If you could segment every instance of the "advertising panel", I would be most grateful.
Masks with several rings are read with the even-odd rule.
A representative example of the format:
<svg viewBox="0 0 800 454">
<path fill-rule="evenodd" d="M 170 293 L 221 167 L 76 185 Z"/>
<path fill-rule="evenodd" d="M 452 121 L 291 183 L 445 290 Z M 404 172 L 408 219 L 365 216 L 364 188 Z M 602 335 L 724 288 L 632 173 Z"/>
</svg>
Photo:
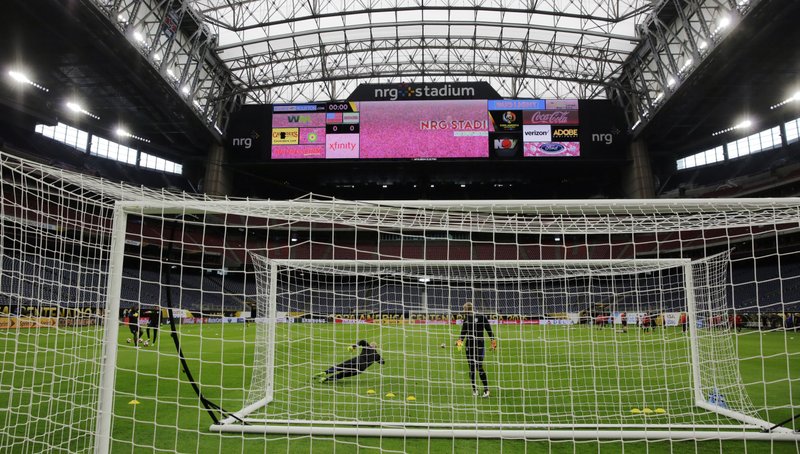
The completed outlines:
<svg viewBox="0 0 800 454">
<path fill-rule="evenodd" d="M 298 128 L 273 128 L 272 133 L 272 145 L 297 145 L 299 142 L 299 133 Z"/>
<path fill-rule="evenodd" d="M 580 156 L 580 142 L 524 142 L 524 157 L 575 157 Z"/>
<path fill-rule="evenodd" d="M 551 139 L 551 125 L 524 125 L 523 130 L 523 138 L 524 142 L 549 142 Z"/>
<path fill-rule="evenodd" d="M 539 110 L 537 111 L 528 111 L 524 112 L 524 119 L 523 124 L 528 125 L 548 124 L 549 125 L 577 125 L 579 122 L 579 110 Z"/>
<path fill-rule="evenodd" d="M 234 151 L 233 159 L 244 161 L 264 156 L 259 150 L 266 148 L 266 155 L 279 160 L 306 159 L 414 159 L 421 160 L 478 158 L 507 159 L 576 157 L 595 159 L 619 159 L 625 155 L 630 140 L 624 116 L 609 100 L 544 99 L 443 99 L 437 94 L 433 99 L 417 98 L 418 88 L 407 86 L 416 89 L 414 97 L 392 100 L 390 95 L 382 92 L 366 101 L 337 101 L 291 105 L 273 105 L 261 118 L 261 127 L 256 127 L 257 111 L 245 105 L 230 129 L 229 147 Z M 380 91 L 376 84 L 370 89 Z"/>
<path fill-rule="evenodd" d="M 361 102 L 361 112 L 360 157 L 365 159 L 428 158 L 474 158 L 489 157 L 488 134 L 490 129 L 485 100 L 460 100 L 456 101 L 407 101 L 402 103 L 386 102 Z"/>
<path fill-rule="evenodd" d="M 499 110 L 497 111 L 489 111 L 490 119 L 492 123 L 492 130 L 499 132 L 503 131 L 506 132 L 510 132 L 521 131 L 522 121 L 522 111 L 508 110 Z"/>
</svg>

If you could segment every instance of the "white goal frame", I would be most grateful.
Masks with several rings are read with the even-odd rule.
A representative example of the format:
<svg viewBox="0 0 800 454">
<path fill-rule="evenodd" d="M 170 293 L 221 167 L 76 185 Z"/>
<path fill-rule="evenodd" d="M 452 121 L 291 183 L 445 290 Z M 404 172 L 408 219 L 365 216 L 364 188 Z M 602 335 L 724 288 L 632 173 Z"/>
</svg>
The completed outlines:
<svg viewBox="0 0 800 454">
<path fill-rule="evenodd" d="M 236 418 L 229 417 L 208 428 L 212 432 L 257 433 L 263 434 L 398 437 L 606 440 L 637 439 L 655 440 L 666 439 L 799 441 L 800 433 L 764 420 L 719 407 L 708 402 L 699 389 L 695 389 L 695 404 L 699 407 L 742 422 L 741 426 L 716 425 L 636 424 L 572 424 L 568 426 L 551 426 L 532 424 L 506 426 L 473 424 L 464 429 L 455 424 L 424 423 L 422 427 L 407 423 L 400 427 L 377 422 L 284 420 L 252 424 L 239 424 Z M 734 201 L 682 200 L 610 201 L 600 204 L 583 201 L 560 201 L 558 206 L 546 201 L 403 201 L 374 204 L 359 202 L 336 202 L 336 207 L 346 212 L 342 216 L 364 225 L 408 226 L 402 217 L 386 217 L 386 213 L 407 205 L 415 208 L 445 210 L 449 208 L 458 209 L 451 218 L 458 219 L 462 210 L 465 225 L 473 226 L 477 224 L 494 222 L 501 232 L 513 232 L 521 226 L 514 217 L 498 220 L 486 207 L 493 206 L 502 213 L 531 210 L 547 211 L 554 216 L 580 213 L 590 207 L 600 213 L 651 213 L 674 208 L 670 225 L 688 228 L 707 229 L 702 220 L 682 219 L 676 212 L 687 210 L 704 213 L 737 209 L 770 210 L 771 222 L 776 223 L 783 219 L 796 222 L 793 202 L 800 203 L 794 199 L 774 200 L 743 199 Z M 123 251 L 125 242 L 127 214 L 179 215 L 233 212 L 279 217 L 291 212 L 294 218 L 309 222 L 331 222 L 332 201 L 253 201 L 231 200 L 156 201 L 119 201 L 115 203 L 111 245 L 111 251 Z M 118 329 L 107 329 L 105 333 L 95 452 L 107 452 L 110 446 Z M 106 326 L 114 326 L 119 309 L 122 274 L 122 253 L 113 253 L 110 265 L 108 303 L 106 314 Z M 538 224 L 539 231 L 560 234 L 591 231 L 600 233 L 611 226 L 578 225 L 566 231 L 563 225 L 555 225 L 551 228 Z M 411 223 L 415 228 L 448 229 L 446 215 L 422 225 Z M 239 419 L 267 404 L 272 396 L 233 414 Z M 698 358 L 694 350 L 691 361 L 695 381 L 699 373 Z M 687 259 L 678 259 L 683 266 L 690 267 L 692 262 Z M 690 322 L 690 335 L 696 339 L 697 331 Z M 624 259 L 619 262 L 635 261 L 645 263 L 648 259 Z M 653 231 L 654 227 L 646 226 L 644 231 Z M 670 259 L 654 259 L 661 263 Z"/>
<path fill-rule="evenodd" d="M 689 323 L 690 359 L 694 399 L 696 407 L 742 422 L 742 426 L 721 425 L 633 424 L 524 424 L 442 423 L 308 420 L 304 419 L 275 420 L 248 417 L 273 401 L 275 335 L 277 320 L 277 270 L 279 266 L 296 265 L 303 267 L 320 267 L 353 264 L 391 269 L 395 266 L 509 266 L 577 264 L 581 265 L 610 266 L 634 263 L 644 268 L 684 268 L 688 320 L 697 320 L 697 311 L 693 280 L 692 265 L 707 260 L 673 259 L 545 260 L 471 260 L 466 263 L 442 260 L 353 260 L 269 259 L 260 257 L 269 273 L 267 314 L 257 320 L 266 328 L 268 349 L 264 372 L 267 376 L 264 398 L 234 413 L 209 429 L 214 432 L 259 433 L 301 435 L 462 438 L 535 438 L 566 439 L 669 439 L 686 438 L 707 439 L 800 440 L 800 435 L 787 428 L 779 427 L 770 432 L 775 424 L 731 409 L 721 407 L 708 401 L 702 393 L 697 323 Z"/>
</svg>

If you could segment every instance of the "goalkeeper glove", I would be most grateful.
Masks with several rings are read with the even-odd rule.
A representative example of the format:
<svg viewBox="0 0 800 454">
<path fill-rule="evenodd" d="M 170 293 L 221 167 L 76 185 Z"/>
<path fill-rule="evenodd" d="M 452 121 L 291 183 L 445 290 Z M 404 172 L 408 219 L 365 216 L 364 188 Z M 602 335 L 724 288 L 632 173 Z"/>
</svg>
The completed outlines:
<svg viewBox="0 0 800 454">
<path fill-rule="evenodd" d="M 497 348 L 497 341 L 496 339 L 492 339 L 491 342 L 491 348 L 492 350 L 496 350 Z"/>
<path fill-rule="evenodd" d="M 456 342 L 456 347 L 458 351 L 461 351 L 462 349 L 463 341 L 460 339 L 459 338 Z"/>
</svg>

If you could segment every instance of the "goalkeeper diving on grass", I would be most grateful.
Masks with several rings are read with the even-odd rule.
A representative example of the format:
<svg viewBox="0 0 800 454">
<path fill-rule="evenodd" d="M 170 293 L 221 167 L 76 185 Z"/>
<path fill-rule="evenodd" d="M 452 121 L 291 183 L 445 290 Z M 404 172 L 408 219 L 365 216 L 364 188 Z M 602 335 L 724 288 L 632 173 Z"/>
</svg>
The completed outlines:
<svg viewBox="0 0 800 454">
<path fill-rule="evenodd" d="M 382 365 L 386 362 L 380 355 L 377 350 L 377 344 L 374 342 L 369 343 L 365 340 L 361 340 L 354 346 L 350 347 L 352 351 L 357 347 L 361 347 L 361 351 L 359 355 L 343 362 L 315 375 L 314 378 L 321 383 L 329 381 L 336 381 L 341 379 L 358 375 L 363 372 L 371 365 L 376 362 Z"/>
<path fill-rule="evenodd" d="M 483 392 L 482 397 L 489 397 L 488 379 L 483 364 L 485 354 L 484 331 L 487 333 L 491 341 L 491 347 L 494 351 L 497 347 L 497 343 L 488 320 L 484 315 L 479 314 L 475 314 L 472 302 L 467 302 L 463 307 L 465 313 L 460 335 L 456 343 L 457 348 L 460 352 L 462 345 L 466 345 L 466 354 L 469 366 L 469 372 L 474 396 L 478 395 L 475 376 L 477 371 L 483 385 Z"/>
</svg>

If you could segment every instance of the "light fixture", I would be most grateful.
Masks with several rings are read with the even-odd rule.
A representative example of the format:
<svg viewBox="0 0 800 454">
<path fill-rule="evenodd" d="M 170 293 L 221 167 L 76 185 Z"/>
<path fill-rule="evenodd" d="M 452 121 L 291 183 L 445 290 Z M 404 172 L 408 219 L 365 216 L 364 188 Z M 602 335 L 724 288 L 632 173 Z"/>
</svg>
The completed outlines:
<svg viewBox="0 0 800 454">
<path fill-rule="evenodd" d="M 781 102 L 770 107 L 771 110 L 782 106 L 792 102 L 800 101 L 800 91 L 796 91 L 792 96 L 785 100 Z"/>
<path fill-rule="evenodd" d="M 133 34 L 134 39 L 138 42 L 140 43 L 144 43 L 145 39 L 144 35 L 138 31 L 134 31 Z"/>
<path fill-rule="evenodd" d="M 663 92 L 659 92 L 659 93 L 654 100 L 654 103 L 656 103 L 660 102 L 663 98 L 664 97 L 664 93 Z"/>
<path fill-rule="evenodd" d="M 426 283 L 430 282 L 431 279 L 428 277 L 419 277 L 418 280 L 421 283 Z"/>
<path fill-rule="evenodd" d="M 679 73 L 683 73 L 684 72 L 692 65 L 693 61 L 690 57 L 689 59 L 686 60 L 682 66 L 679 71 Z"/>
<path fill-rule="evenodd" d="M 160 62 L 162 61 L 162 57 L 160 53 L 157 53 L 153 54 L 153 60 L 156 62 Z"/>
<path fill-rule="evenodd" d="M 466 186 L 466 185 L 462 183 L 461 185 L 460 183 L 460 187 L 462 188 L 465 188 Z"/>
<path fill-rule="evenodd" d="M 181 89 L 181 91 L 183 94 L 188 96 L 190 92 L 190 88 L 188 85 L 184 85 Z"/>
<path fill-rule="evenodd" d="M 118 127 L 115 131 L 115 132 L 119 137 L 123 137 L 130 138 L 147 143 L 150 143 L 150 140 L 136 135 L 132 134 L 128 131 L 122 127 Z"/>
<path fill-rule="evenodd" d="M 698 49 L 700 50 L 704 50 L 708 47 L 708 43 L 704 40 L 701 40 L 698 44 Z"/>
<path fill-rule="evenodd" d="M 554 239 L 555 242 L 559 242 L 561 241 L 561 237 L 557 236 Z"/>
<path fill-rule="evenodd" d="M 631 128 L 632 130 L 637 128 L 641 123 L 641 119 L 637 119 L 637 121 L 633 124 Z"/>
<path fill-rule="evenodd" d="M 79 104 L 71 102 L 66 102 L 66 107 L 74 112 L 79 113 L 83 110 L 81 106 Z"/>
<path fill-rule="evenodd" d="M 30 85 L 39 89 L 45 92 L 49 92 L 49 90 L 43 86 L 33 81 L 24 73 L 19 71 L 9 70 L 8 75 L 15 81 L 19 83 Z"/>
<path fill-rule="evenodd" d="M 716 136 L 735 130 L 740 129 L 745 129 L 751 127 L 753 123 L 750 119 L 746 119 L 731 127 L 716 132 L 711 135 Z"/>
<path fill-rule="evenodd" d="M 673 77 L 670 77 L 667 81 L 667 85 L 668 87 L 672 87 L 675 85 L 676 81 Z"/>
<path fill-rule="evenodd" d="M 202 109 L 202 107 L 198 100 L 197 99 L 193 99 L 192 102 L 194 106 L 198 109 Z"/>
<path fill-rule="evenodd" d="M 67 101 L 65 104 L 66 108 L 73 112 L 83 114 L 98 120 L 100 119 L 100 117 L 84 109 L 80 103 L 72 101 Z"/>
</svg>

